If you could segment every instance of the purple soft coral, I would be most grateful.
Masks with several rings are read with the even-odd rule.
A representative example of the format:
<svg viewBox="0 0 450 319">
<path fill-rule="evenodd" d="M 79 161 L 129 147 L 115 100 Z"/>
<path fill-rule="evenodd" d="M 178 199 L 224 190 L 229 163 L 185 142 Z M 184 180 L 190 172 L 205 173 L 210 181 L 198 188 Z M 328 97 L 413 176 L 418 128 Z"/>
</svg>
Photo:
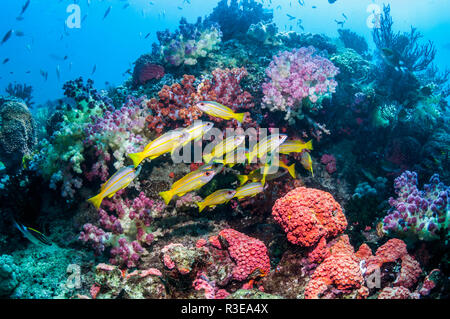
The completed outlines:
<svg viewBox="0 0 450 319">
<path fill-rule="evenodd" d="M 450 188 L 441 183 L 437 174 L 433 175 L 430 180 L 430 184 L 425 185 L 423 191 L 419 191 L 418 186 L 417 173 L 406 171 L 396 179 L 394 185 L 398 199 L 390 198 L 389 203 L 392 207 L 389 215 L 384 218 L 383 225 L 385 231 L 390 232 L 399 233 L 408 236 L 417 237 L 421 240 L 429 240 L 438 239 L 440 231 L 448 233 L 449 227 L 448 223 L 450 210 L 448 201 Z"/>
<path fill-rule="evenodd" d="M 154 237 L 149 228 L 151 224 L 153 213 L 159 214 L 165 207 L 163 203 L 154 201 L 146 197 L 144 193 L 140 193 L 138 197 L 133 200 L 125 199 L 118 197 L 112 201 L 105 199 L 104 204 L 107 210 L 103 209 L 99 210 L 99 223 L 101 228 L 95 226 L 91 224 L 86 224 L 79 238 L 86 243 L 90 243 L 98 254 L 102 253 L 107 246 L 112 246 L 111 253 L 111 263 L 129 268 L 136 267 L 142 255 L 145 251 L 144 247 L 149 245 L 153 242 Z"/>
</svg>

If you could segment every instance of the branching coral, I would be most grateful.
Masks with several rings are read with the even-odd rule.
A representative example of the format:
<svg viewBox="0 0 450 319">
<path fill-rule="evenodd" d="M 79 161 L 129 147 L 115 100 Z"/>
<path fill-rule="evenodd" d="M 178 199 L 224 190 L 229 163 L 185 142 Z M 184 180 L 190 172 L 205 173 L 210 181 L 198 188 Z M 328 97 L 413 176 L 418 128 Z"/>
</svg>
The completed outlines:
<svg viewBox="0 0 450 319">
<path fill-rule="evenodd" d="M 26 84 L 20 84 L 14 83 L 14 86 L 11 82 L 5 90 L 10 96 L 15 97 L 21 99 L 25 102 L 27 106 L 31 108 L 34 105 L 32 93 L 33 91 L 33 87 Z"/>
<path fill-rule="evenodd" d="M 430 41 L 425 44 L 420 44 L 420 39 L 424 36 L 413 27 L 409 33 L 405 33 L 399 32 L 395 33 L 392 28 L 393 24 L 394 23 L 390 14 L 390 5 L 385 5 L 383 9 L 383 13 L 380 18 L 380 28 L 375 28 L 373 32 L 373 39 L 378 49 L 382 51 L 385 47 L 399 53 L 407 68 L 412 71 L 424 71 L 433 61 L 437 52 L 434 44 Z"/>
<path fill-rule="evenodd" d="M 363 54 L 367 53 L 368 49 L 368 45 L 364 37 L 360 36 L 357 34 L 348 29 L 338 29 L 338 31 L 340 39 L 344 44 L 346 48 L 350 48 L 362 55 Z"/>
</svg>

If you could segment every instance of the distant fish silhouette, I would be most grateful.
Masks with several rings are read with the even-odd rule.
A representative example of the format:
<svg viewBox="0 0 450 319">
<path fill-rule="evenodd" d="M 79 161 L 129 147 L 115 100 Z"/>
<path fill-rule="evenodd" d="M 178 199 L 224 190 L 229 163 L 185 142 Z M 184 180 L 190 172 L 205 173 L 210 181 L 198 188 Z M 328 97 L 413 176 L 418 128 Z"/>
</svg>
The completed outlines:
<svg viewBox="0 0 450 319">
<path fill-rule="evenodd" d="M 23 6 L 20 14 L 18 15 L 21 16 L 25 13 L 25 12 L 29 6 L 31 1 L 32 0 L 28 0 Z"/>
<path fill-rule="evenodd" d="M 0 44 L 1 45 L 2 45 L 9 40 L 11 36 L 14 32 L 12 29 L 8 31 L 3 38 L 1 43 Z"/>
<path fill-rule="evenodd" d="M 96 71 L 97 67 L 95 64 L 92 71 L 92 76 Z"/>
<path fill-rule="evenodd" d="M 287 18 L 288 17 L 290 21 L 295 19 L 297 18 L 289 14 L 287 14 Z"/>
<path fill-rule="evenodd" d="M 112 6 L 109 6 L 104 15 L 103 19 L 105 19 L 109 14 L 111 12 Z"/>
</svg>

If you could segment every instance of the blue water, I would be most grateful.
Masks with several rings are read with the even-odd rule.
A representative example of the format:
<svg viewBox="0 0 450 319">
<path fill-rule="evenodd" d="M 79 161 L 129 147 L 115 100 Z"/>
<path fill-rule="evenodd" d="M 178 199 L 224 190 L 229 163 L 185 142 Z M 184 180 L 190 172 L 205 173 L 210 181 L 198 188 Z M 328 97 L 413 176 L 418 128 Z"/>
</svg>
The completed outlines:
<svg viewBox="0 0 450 319">
<path fill-rule="evenodd" d="M 4 93 L 4 88 L 11 82 L 24 83 L 33 86 L 34 101 L 39 104 L 62 96 L 62 86 L 65 81 L 81 76 L 92 78 L 99 89 L 105 88 L 109 85 L 119 85 L 130 76 L 123 73 L 132 67 L 132 62 L 144 53 L 151 51 L 151 43 L 156 40 L 156 31 L 167 28 L 174 30 L 183 16 L 192 22 L 199 16 L 210 15 L 218 0 L 190 0 L 190 4 L 182 0 L 156 0 L 152 1 L 136 0 L 121 1 L 79 0 L 32 0 L 21 22 L 16 19 L 25 1 L 13 0 L 3 0 L 0 15 L 1 26 L 0 30 L 1 38 L 10 29 L 23 31 L 24 37 L 12 36 L 0 49 L 0 60 L 11 59 L 5 64 L 0 64 L 0 94 Z M 422 1 L 400 0 L 391 1 L 339 0 L 331 5 L 325 0 L 304 0 L 304 6 L 300 6 L 298 0 L 272 0 L 271 4 L 264 0 L 265 7 L 274 9 L 274 20 L 281 30 L 289 30 L 292 24 L 293 30 L 300 31 L 294 22 L 290 22 L 286 14 L 301 18 L 306 32 L 323 33 L 337 38 L 337 26 L 335 20 L 343 20 L 343 12 L 348 18 L 345 27 L 364 36 L 372 46 L 371 29 L 367 26 L 366 21 L 370 14 L 366 8 L 371 4 L 391 3 L 391 13 L 395 22 L 394 30 L 408 31 L 411 25 L 417 27 L 426 39 L 434 41 L 438 50 L 435 62 L 440 69 L 450 68 L 450 41 L 447 34 L 442 30 L 450 30 L 450 0 L 426 0 Z M 65 28 L 65 22 L 69 15 L 66 11 L 67 7 L 75 2 L 81 7 L 81 17 L 86 17 L 80 29 Z M 44 81 L 39 70 L 48 72 L 48 80 Z M 102 19 L 109 6 L 113 7 L 108 16 Z M 61 76 L 58 82 L 56 69 L 59 67 Z M 130 4 L 127 8 L 123 9 L 126 2 Z M 95 65 L 97 70 L 92 74 Z"/>
</svg>

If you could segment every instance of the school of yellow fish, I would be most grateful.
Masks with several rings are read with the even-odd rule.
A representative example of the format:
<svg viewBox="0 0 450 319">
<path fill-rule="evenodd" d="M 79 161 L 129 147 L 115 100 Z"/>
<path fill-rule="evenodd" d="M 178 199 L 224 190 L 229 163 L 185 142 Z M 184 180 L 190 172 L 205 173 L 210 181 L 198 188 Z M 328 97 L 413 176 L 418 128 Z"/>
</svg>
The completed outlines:
<svg viewBox="0 0 450 319">
<path fill-rule="evenodd" d="M 237 189 L 224 189 L 218 190 L 206 197 L 203 201 L 196 203 L 201 213 L 207 206 L 213 208 L 219 205 L 227 203 L 234 198 L 241 199 L 255 196 L 263 191 L 266 182 L 280 177 L 288 173 L 296 179 L 295 163 L 289 166 L 271 154 L 278 150 L 280 154 L 302 153 L 301 164 L 313 174 L 312 160 L 308 151 L 313 150 L 312 141 L 305 143 L 299 140 L 287 140 L 287 135 L 276 134 L 265 137 L 261 140 L 249 151 L 245 149 L 245 135 L 231 136 L 223 140 L 209 152 L 203 155 L 204 165 L 175 182 L 170 190 L 159 193 L 167 205 L 176 196 L 181 197 L 188 193 L 199 189 L 208 183 L 226 166 L 232 167 L 241 161 L 236 160 L 236 153 L 241 153 L 243 159 L 247 159 L 249 164 L 256 163 L 255 159 L 269 158 L 265 164 L 246 175 L 237 175 L 240 185 Z M 139 175 L 141 163 L 146 159 L 153 160 L 165 154 L 174 152 L 192 141 L 199 141 L 214 125 L 210 122 L 198 122 L 186 128 L 169 131 L 148 144 L 141 153 L 128 154 L 134 165 L 120 169 L 105 183 L 101 187 L 100 193 L 88 200 L 98 210 L 104 198 L 111 198 L 119 191 L 126 188 Z M 227 120 L 236 120 L 241 123 L 244 119 L 245 113 L 235 113 L 229 108 L 216 102 L 204 101 L 196 105 L 201 111 L 211 116 Z M 219 168 L 214 168 L 216 164 L 220 164 Z"/>
</svg>

